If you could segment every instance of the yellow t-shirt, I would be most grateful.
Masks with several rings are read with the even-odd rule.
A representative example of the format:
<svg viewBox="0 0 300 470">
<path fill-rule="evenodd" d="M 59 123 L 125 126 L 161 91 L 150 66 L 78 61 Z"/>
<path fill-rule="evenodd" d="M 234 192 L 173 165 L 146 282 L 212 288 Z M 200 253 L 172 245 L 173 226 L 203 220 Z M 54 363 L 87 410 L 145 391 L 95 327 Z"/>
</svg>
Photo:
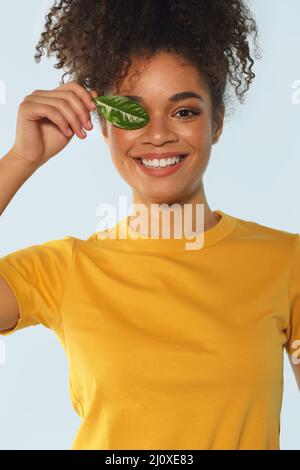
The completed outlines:
<svg viewBox="0 0 300 470">
<path fill-rule="evenodd" d="M 222 216 L 216 225 L 204 233 L 204 246 L 197 250 L 186 250 L 186 239 L 135 239 L 135 232 L 130 226 L 128 238 L 120 238 L 119 234 L 128 223 L 128 216 L 116 224 L 117 232 L 110 228 L 100 233 L 113 234 L 112 238 L 98 238 L 98 231 L 85 240 L 70 236 L 22 249 L 0 258 L 0 274 L 8 281 L 19 302 L 21 316 L 15 328 L 0 332 L 4 336 L 31 325 L 41 324 L 54 331 L 66 352 L 70 373 L 69 381 L 71 403 L 82 420 L 71 449 L 215 449 L 279 449 L 280 419 L 283 388 L 283 347 L 290 354 L 294 353 L 293 341 L 300 338 L 300 235 L 272 228 L 215 210 Z"/>
</svg>

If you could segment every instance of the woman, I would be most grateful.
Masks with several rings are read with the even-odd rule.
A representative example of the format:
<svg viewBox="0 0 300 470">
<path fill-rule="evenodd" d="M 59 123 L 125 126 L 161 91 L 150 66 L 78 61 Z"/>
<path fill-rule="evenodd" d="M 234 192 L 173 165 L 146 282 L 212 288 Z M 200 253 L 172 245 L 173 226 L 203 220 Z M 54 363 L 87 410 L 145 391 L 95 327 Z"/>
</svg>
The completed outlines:
<svg viewBox="0 0 300 470">
<path fill-rule="evenodd" d="M 143 128 L 132 130 L 119 128 L 100 116 L 101 130 L 117 170 L 132 189 L 133 204 L 142 208 L 138 227 L 130 215 L 106 230 L 94 233 L 86 240 L 70 236 L 21 249 L 0 258 L 0 334 L 7 335 L 28 326 L 40 324 L 52 329 L 66 351 L 70 369 L 70 395 L 74 408 L 82 420 L 71 449 L 279 449 L 280 414 L 282 397 L 283 347 L 292 358 L 296 340 L 300 338 L 300 234 L 278 230 L 234 217 L 219 210 L 212 211 L 206 199 L 203 180 L 213 144 L 220 138 L 226 106 L 226 85 L 232 83 L 241 102 L 253 78 L 249 39 L 251 34 L 257 35 L 256 23 L 243 0 L 213 1 L 103 1 L 64 0 L 50 10 L 35 60 L 40 60 L 43 49 L 57 53 L 59 67 L 67 67 L 74 80 L 53 90 L 36 90 L 25 98 L 19 109 L 16 139 L 10 151 L 0 160 L 0 207 L 2 212 L 20 187 L 39 167 L 63 150 L 74 134 L 83 139 L 95 106 L 92 99 L 103 94 L 126 96 L 142 105 L 151 119 Z M 170 237 L 164 237 L 162 225 L 152 212 L 156 204 L 176 205 L 176 214 L 184 215 L 185 204 L 190 208 L 188 230 L 180 237 L 175 236 L 175 217 L 167 220 Z M 187 249 L 186 244 L 191 233 L 203 236 L 201 248 Z M 203 208 L 204 224 L 199 230 L 196 211 Z M 299 381 L 299 368 L 293 363 Z"/>
</svg>

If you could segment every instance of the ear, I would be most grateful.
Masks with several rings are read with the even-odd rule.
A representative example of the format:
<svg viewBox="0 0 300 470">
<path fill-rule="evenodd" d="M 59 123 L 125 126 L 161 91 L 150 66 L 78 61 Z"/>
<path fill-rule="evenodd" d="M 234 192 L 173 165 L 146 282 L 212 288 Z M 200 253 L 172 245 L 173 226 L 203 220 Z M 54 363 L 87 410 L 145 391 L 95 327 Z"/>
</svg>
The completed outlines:
<svg viewBox="0 0 300 470">
<path fill-rule="evenodd" d="M 213 145 L 218 142 L 219 139 L 222 133 L 224 120 L 225 111 L 225 107 L 224 104 L 221 104 L 215 118 L 214 123 L 214 127 L 212 143 Z"/>
</svg>

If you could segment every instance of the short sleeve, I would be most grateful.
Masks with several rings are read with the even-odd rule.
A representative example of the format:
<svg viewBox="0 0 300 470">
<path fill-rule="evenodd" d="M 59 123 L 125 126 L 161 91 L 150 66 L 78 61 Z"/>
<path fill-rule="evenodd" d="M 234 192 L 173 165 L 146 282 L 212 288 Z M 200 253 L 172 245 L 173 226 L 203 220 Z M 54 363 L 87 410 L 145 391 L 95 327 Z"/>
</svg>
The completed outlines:
<svg viewBox="0 0 300 470">
<path fill-rule="evenodd" d="M 294 248 L 292 261 L 289 282 L 288 298 L 289 302 L 290 315 L 288 328 L 286 330 L 287 342 L 286 340 L 285 348 L 289 355 L 299 349 L 300 343 L 300 235 L 297 234 Z M 298 341 L 298 344 L 295 342 Z"/>
<path fill-rule="evenodd" d="M 30 326 L 41 324 L 48 328 L 60 328 L 61 322 L 61 304 L 67 283 L 72 263 L 74 246 L 76 239 L 70 236 L 66 236 L 62 239 L 51 240 L 44 243 L 23 248 L 4 256 L 0 257 L 0 276 L 4 278 L 11 288 L 15 295 L 19 306 L 20 317 L 14 328 L 4 330 L 0 331 L 0 335 L 9 335 L 20 329 Z"/>
</svg>

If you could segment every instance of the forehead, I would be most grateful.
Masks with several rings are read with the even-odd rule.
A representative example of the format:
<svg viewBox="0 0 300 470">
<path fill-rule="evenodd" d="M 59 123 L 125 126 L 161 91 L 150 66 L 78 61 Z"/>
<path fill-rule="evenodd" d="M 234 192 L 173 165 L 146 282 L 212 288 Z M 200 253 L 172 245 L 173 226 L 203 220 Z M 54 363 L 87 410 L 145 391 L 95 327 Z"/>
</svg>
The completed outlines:
<svg viewBox="0 0 300 470">
<path fill-rule="evenodd" d="M 166 53 L 161 53 L 150 59 L 132 59 L 131 65 L 119 88 L 119 93 L 138 96 L 155 95 L 159 95 L 168 97 L 180 92 L 190 90 L 203 96 L 207 90 L 201 72 L 195 67 L 180 57 Z"/>
</svg>

